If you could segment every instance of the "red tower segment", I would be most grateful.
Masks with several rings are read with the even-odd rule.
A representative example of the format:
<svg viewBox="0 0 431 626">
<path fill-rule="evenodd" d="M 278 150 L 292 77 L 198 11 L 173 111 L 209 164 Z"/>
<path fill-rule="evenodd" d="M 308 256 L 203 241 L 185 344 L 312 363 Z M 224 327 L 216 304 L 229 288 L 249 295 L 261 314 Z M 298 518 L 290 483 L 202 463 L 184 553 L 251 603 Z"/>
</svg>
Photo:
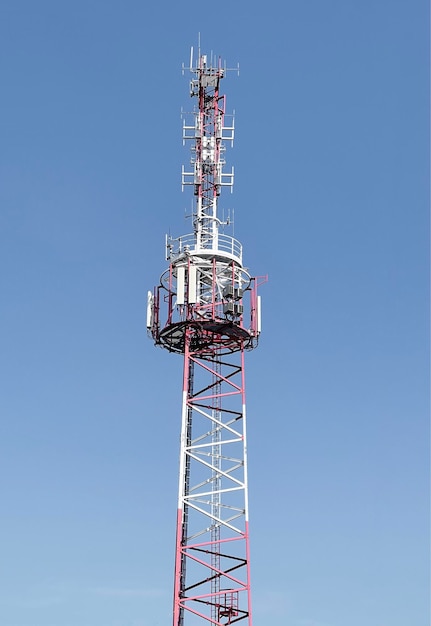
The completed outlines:
<svg viewBox="0 0 431 626">
<path fill-rule="evenodd" d="M 195 76 L 191 82 L 191 96 L 197 98 L 198 104 L 190 115 L 192 122 L 183 124 L 183 140 L 192 142 L 191 171 L 182 171 L 182 183 L 193 187 L 195 199 L 193 218 L 193 233 L 167 241 L 168 269 L 162 274 L 160 283 L 148 296 L 147 327 L 156 344 L 172 352 L 182 354 L 184 359 L 180 456 L 174 587 L 173 626 L 190 626 L 207 623 L 220 626 L 239 622 L 251 626 L 246 419 L 244 351 L 256 347 L 260 330 L 260 298 L 256 292 L 260 282 L 243 267 L 241 244 L 223 231 L 230 224 L 218 218 L 218 201 L 222 187 L 233 185 L 233 172 L 223 172 L 225 141 L 234 142 L 234 124 L 226 125 L 225 98 L 219 91 L 219 84 L 226 71 L 219 62 L 215 65 L 199 52 L 197 64 L 193 65 L 193 51 L 189 70 Z"/>
</svg>

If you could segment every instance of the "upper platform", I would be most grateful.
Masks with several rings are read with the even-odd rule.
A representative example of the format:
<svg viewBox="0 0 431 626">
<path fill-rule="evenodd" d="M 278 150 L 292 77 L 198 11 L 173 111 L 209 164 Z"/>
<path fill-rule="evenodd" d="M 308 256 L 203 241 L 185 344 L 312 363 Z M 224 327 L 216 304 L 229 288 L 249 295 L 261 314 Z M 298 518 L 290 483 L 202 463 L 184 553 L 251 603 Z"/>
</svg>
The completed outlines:
<svg viewBox="0 0 431 626">
<path fill-rule="evenodd" d="M 186 256 L 195 256 L 205 258 L 215 258 L 219 260 L 225 259 L 230 261 L 234 261 L 242 268 L 242 244 L 236 239 L 230 236 L 220 233 L 208 239 L 208 243 L 202 242 L 199 246 L 195 233 L 190 233 L 175 239 L 170 238 L 166 240 L 167 250 L 167 260 L 174 262 Z"/>
</svg>

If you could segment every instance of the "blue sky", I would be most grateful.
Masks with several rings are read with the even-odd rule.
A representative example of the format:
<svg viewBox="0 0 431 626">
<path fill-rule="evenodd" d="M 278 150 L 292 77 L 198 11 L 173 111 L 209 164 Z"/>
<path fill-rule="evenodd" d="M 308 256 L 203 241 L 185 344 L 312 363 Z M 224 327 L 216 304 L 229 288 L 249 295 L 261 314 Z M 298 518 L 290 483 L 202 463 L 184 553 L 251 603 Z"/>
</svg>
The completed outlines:
<svg viewBox="0 0 431 626">
<path fill-rule="evenodd" d="M 54 1 L 3 0 L 0 6 L 1 105 L 0 140 L 0 342 L 0 516 L 0 623 L 4 626 L 160 626 L 170 624 L 180 415 L 181 358 L 154 348 L 145 333 L 145 296 L 164 269 L 164 234 L 190 232 L 183 212 L 191 206 L 191 196 L 180 191 L 180 169 L 190 156 L 182 146 L 180 110 L 189 106 L 188 79 L 179 71 L 200 31 L 203 51 L 215 52 L 242 71 L 223 80 L 229 110 L 236 110 L 236 144 L 225 156 L 236 172 L 234 195 L 225 194 L 224 207 L 235 209 L 235 236 L 243 242 L 245 261 L 253 274 L 270 274 L 263 291 L 264 328 L 259 348 L 247 358 L 250 503 L 254 626 L 428 626 L 429 613 L 429 6 L 424 0 L 306 0 L 214 4 L 96 0 Z"/>
</svg>

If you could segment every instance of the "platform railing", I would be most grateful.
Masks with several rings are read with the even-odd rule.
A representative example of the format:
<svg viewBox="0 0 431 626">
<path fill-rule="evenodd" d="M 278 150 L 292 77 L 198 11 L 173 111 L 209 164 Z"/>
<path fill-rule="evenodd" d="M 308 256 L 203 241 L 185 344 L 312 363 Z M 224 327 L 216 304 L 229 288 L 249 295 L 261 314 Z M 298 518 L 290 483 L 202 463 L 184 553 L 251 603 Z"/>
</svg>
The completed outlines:
<svg viewBox="0 0 431 626">
<path fill-rule="evenodd" d="M 167 260 L 174 260 L 178 257 L 186 253 L 196 255 L 214 255 L 227 256 L 242 265 L 242 244 L 236 239 L 230 236 L 223 234 L 218 234 L 216 247 L 214 247 L 214 239 L 210 239 L 207 244 L 197 247 L 196 237 L 194 233 L 190 233 L 176 238 L 167 238 Z"/>
</svg>

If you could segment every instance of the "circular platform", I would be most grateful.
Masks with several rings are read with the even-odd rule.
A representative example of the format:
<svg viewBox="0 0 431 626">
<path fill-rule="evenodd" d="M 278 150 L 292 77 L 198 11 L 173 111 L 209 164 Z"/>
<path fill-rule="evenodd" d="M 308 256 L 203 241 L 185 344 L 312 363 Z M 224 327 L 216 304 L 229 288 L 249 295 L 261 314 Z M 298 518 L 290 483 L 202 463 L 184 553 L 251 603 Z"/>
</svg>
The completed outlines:
<svg viewBox="0 0 431 626">
<path fill-rule="evenodd" d="M 220 320 L 205 320 L 201 321 L 189 320 L 168 325 L 160 331 L 156 339 L 156 343 L 167 349 L 171 352 L 184 353 L 185 349 L 186 334 L 188 331 L 190 343 L 190 351 L 195 351 L 213 353 L 215 349 L 220 354 L 227 354 L 245 349 L 249 350 L 255 347 L 256 339 L 245 329 L 230 321 Z"/>
</svg>

